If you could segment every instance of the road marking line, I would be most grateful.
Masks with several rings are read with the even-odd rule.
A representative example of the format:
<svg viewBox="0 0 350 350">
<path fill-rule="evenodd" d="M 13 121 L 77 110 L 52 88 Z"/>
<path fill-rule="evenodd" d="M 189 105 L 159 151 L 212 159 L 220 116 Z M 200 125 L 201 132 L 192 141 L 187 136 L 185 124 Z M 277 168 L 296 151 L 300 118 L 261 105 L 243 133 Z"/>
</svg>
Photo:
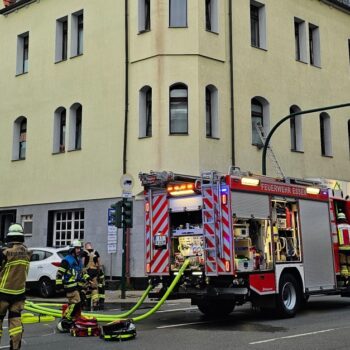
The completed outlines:
<svg viewBox="0 0 350 350">
<path fill-rule="evenodd" d="M 336 329 L 329 329 L 311 332 L 293 335 L 276 338 L 275 338 L 259 341 L 249 343 L 249 345 L 253 345 L 265 343 L 272 342 L 279 340 L 286 339 L 291 339 L 299 337 L 307 336 L 312 335 L 323 333 L 330 332 L 340 329 L 340 328 Z"/>
<path fill-rule="evenodd" d="M 161 329 L 172 328 L 185 326 L 189 325 L 206 324 L 211 322 L 201 321 L 203 322 L 196 322 L 186 323 L 178 324 L 163 326 L 156 327 L 157 329 Z"/>
<path fill-rule="evenodd" d="M 8 345 L 6 346 L 0 346 L 0 349 L 4 349 L 9 348 L 11 347 Z"/>
<path fill-rule="evenodd" d="M 197 310 L 197 307 L 191 307 L 187 308 L 180 308 L 176 309 L 164 310 L 159 311 L 156 313 L 160 313 L 173 312 L 180 311 L 193 310 Z"/>
</svg>

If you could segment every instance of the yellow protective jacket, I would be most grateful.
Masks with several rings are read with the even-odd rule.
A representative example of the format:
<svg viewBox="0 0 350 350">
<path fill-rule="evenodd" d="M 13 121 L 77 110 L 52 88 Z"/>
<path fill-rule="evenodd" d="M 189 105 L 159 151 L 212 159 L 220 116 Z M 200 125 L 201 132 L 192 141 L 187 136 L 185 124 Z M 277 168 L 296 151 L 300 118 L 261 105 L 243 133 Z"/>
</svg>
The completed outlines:
<svg viewBox="0 0 350 350">
<path fill-rule="evenodd" d="M 26 279 L 28 272 L 31 253 L 30 253 L 25 245 L 21 243 L 14 242 L 8 245 L 0 254 L 1 265 L 0 276 L 0 299 L 24 299 Z"/>
</svg>

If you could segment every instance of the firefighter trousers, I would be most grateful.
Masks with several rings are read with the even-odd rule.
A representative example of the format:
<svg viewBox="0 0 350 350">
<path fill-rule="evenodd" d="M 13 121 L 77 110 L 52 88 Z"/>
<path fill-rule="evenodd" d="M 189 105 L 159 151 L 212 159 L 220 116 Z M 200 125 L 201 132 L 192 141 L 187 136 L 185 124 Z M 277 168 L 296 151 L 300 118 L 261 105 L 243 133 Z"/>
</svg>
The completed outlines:
<svg viewBox="0 0 350 350">
<path fill-rule="evenodd" d="M 10 341 L 10 349 L 17 350 L 21 348 L 21 342 L 23 331 L 23 326 L 21 320 L 21 313 L 24 307 L 24 302 L 23 300 L 12 302 L 2 300 L 0 303 L 0 340 L 3 333 L 3 322 L 8 310 L 8 321 Z"/>
<path fill-rule="evenodd" d="M 67 319 L 67 320 L 71 321 L 76 317 L 80 315 L 81 311 L 81 301 L 80 294 L 78 290 L 74 290 L 76 291 L 69 292 L 68 291 L 66 295 L 68 300 L 68 306 L 66 310 L 64 311 L 63 318 Z"/>
</svg>

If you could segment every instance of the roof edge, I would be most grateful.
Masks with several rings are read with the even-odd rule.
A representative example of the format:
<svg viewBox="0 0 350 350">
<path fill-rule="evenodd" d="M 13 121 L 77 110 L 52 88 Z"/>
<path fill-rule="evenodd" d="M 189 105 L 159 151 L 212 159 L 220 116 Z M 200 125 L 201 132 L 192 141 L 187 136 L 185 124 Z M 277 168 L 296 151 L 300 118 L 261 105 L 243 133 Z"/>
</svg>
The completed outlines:
<svg viewBox="0 0 350 350">
<path fill-rule="evenodd" d="M 36 1 L 38 0 L 18 0 L 18 1 L 10 5 L 6 6 L 2 9 L 0 10 L 0 14 L 5 15 L 6 15 L 19 9 L 27 5 Z"/>
<path fill-rule="evenodd" d="M 350 14 L 350 0 L 320 0 L 323 2 L 329 5 L 333 6 L 338 9 L 349 14 Z"/>
</svg>

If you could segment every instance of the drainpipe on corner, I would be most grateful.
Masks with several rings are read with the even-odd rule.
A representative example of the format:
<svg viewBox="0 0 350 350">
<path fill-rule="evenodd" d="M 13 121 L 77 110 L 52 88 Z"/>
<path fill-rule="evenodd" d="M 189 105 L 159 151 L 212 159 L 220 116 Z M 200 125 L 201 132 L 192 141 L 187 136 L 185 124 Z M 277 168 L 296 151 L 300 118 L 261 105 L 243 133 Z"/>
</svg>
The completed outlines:
<svg viewBox="0 0 350 350">
<path fill-rule="evenodd" d="M 229 2 L 229 41 L 230 69 L 230 98 L 231 120 L 231 148 L 232 166 L 235 166 L 236 159 L 235 154 L 235 128 L 234 105 L 234 93 L 233 70 L 233 39 L 232 16 L 232 0 L 228 0 Z"/>
</svg>

